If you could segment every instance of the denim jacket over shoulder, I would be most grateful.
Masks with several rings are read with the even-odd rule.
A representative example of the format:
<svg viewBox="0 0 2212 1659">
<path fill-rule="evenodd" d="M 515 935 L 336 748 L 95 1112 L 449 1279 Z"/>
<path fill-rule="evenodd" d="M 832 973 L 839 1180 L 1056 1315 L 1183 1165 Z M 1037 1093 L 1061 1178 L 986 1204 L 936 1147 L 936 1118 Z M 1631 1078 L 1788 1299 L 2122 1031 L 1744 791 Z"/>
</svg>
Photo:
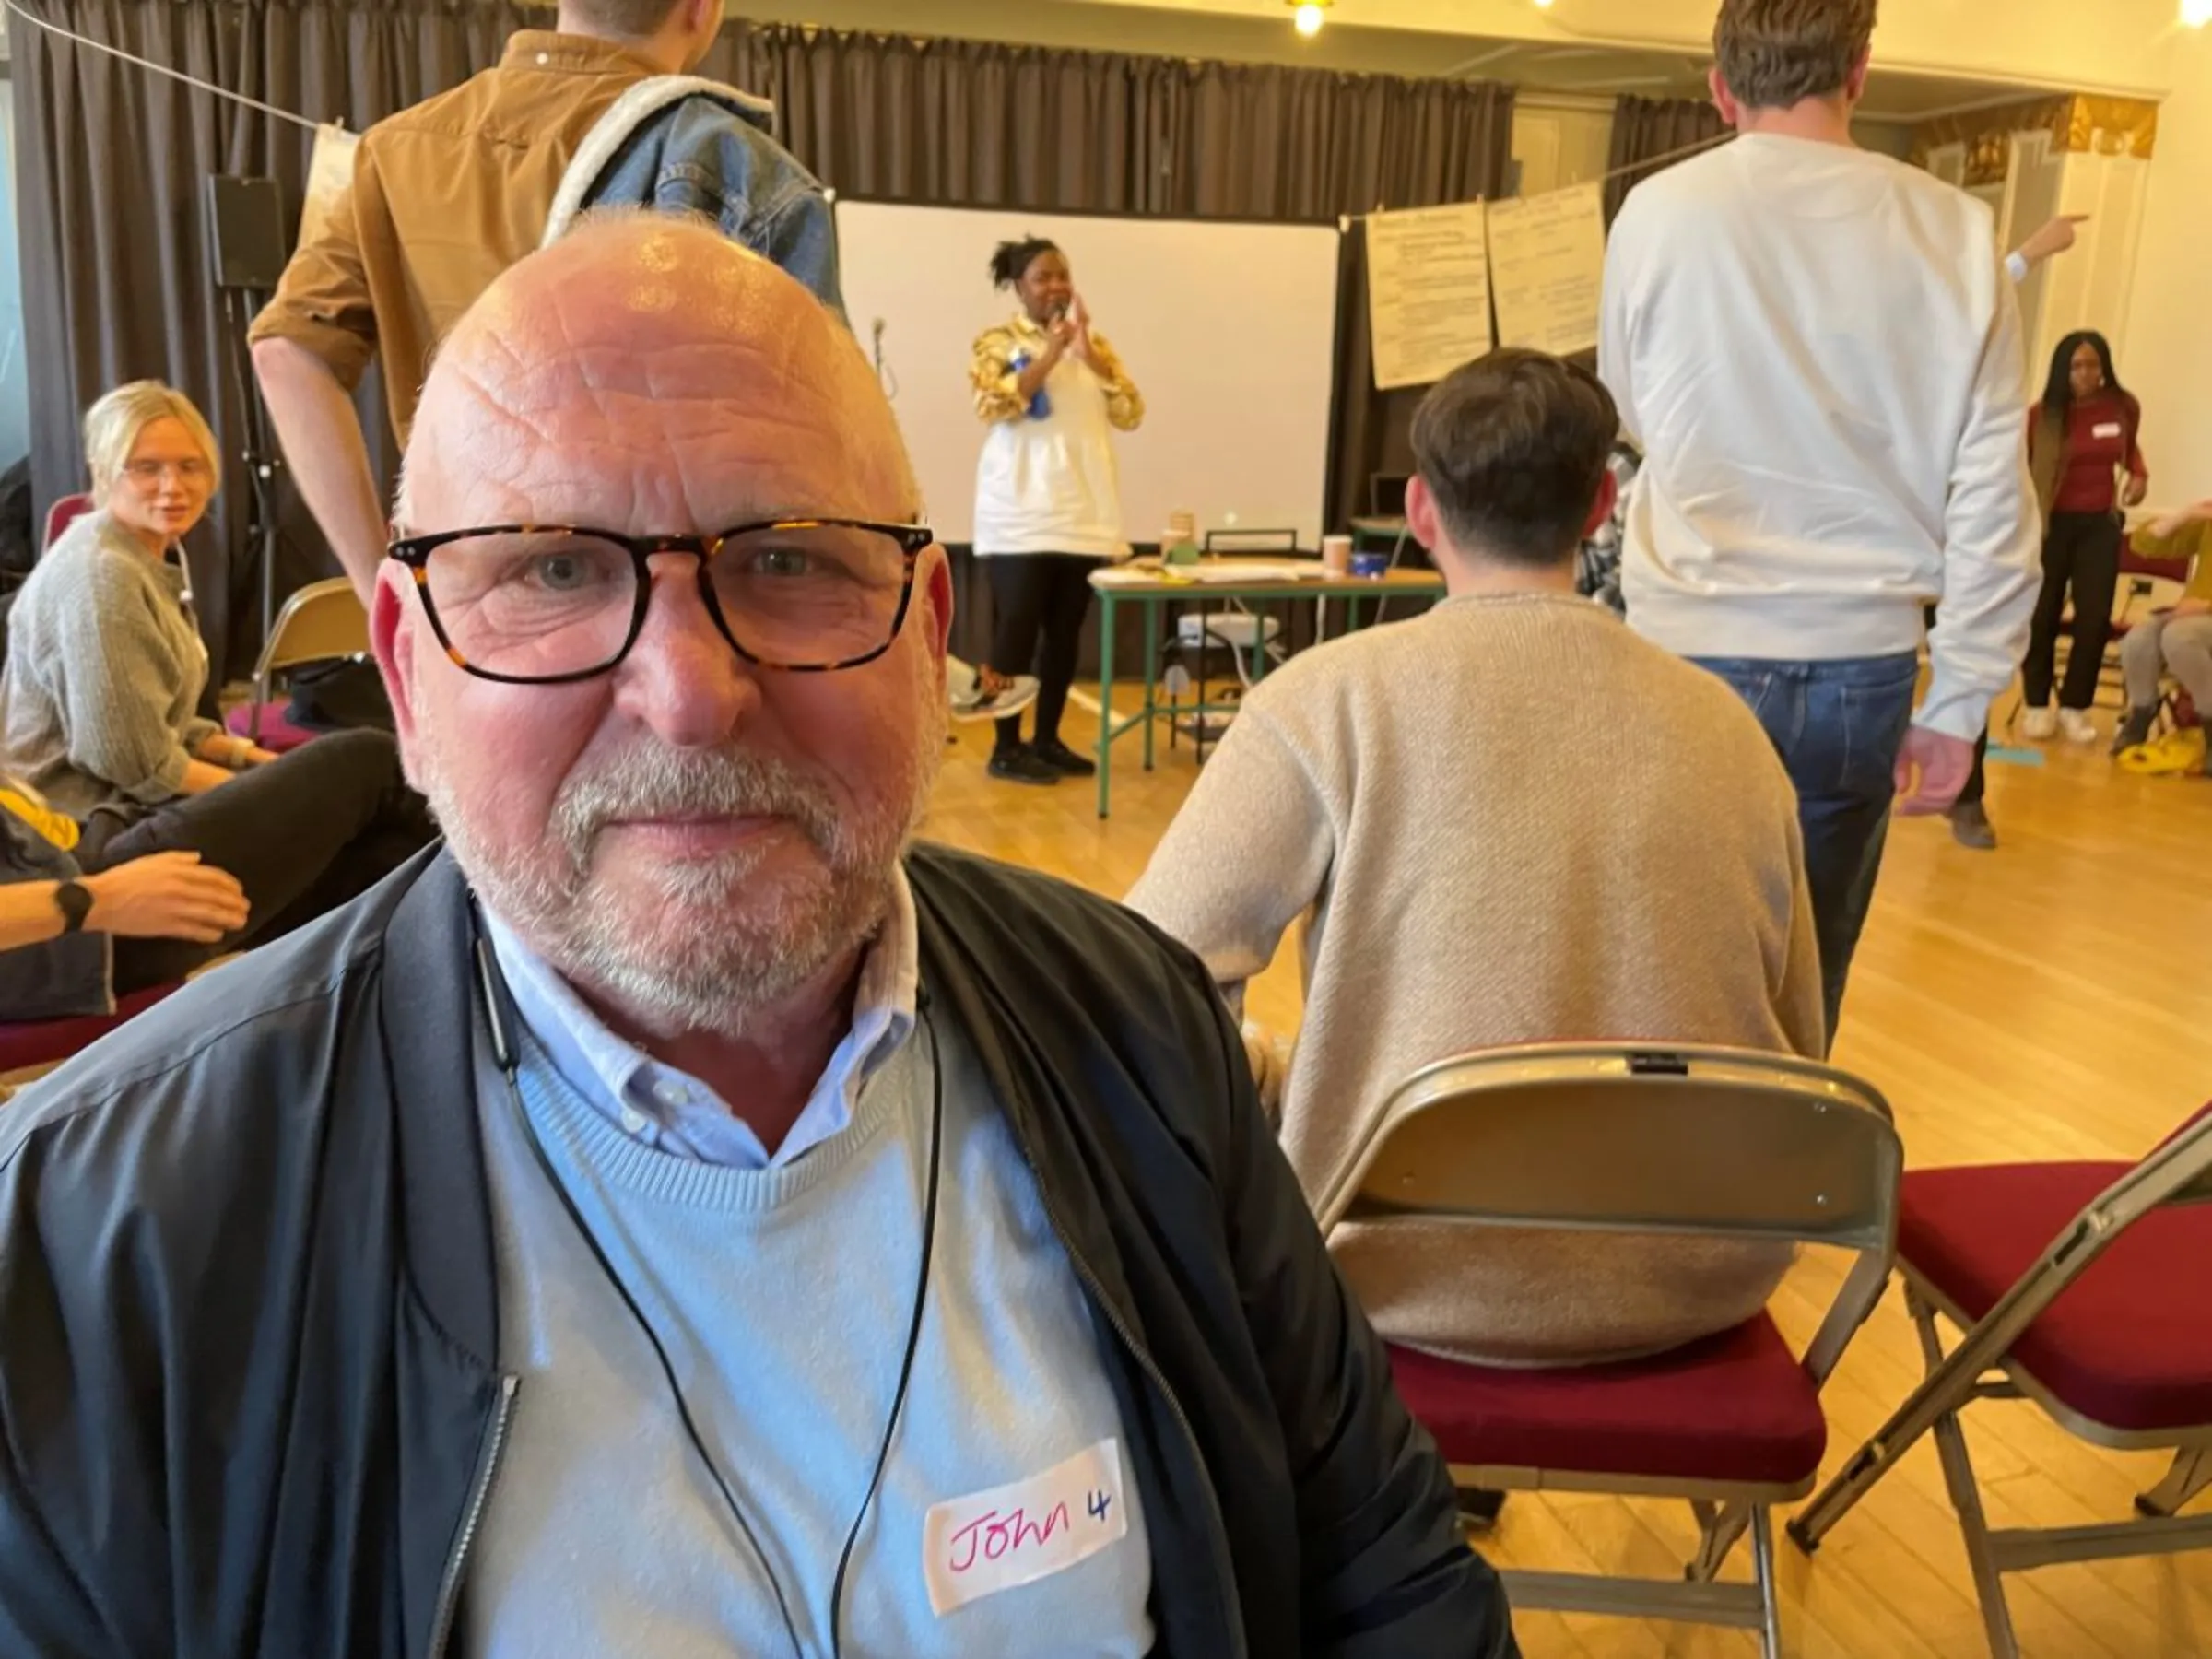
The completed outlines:
<svg viewBox="0 0 2212 1659">
<path fill-rule="evenodd" d="M 714 222 L 725 236 L 778 265 L 843 318 L 831 200 L 820 182 L 775 139 L 773 105 L 701 76 L 651 77 L 629 88 L 592 130 L 565 175 L 547 219 L 544 241 L 549 246 L 593 208 L 629 206 L 700 216 Z"/>
</svg>

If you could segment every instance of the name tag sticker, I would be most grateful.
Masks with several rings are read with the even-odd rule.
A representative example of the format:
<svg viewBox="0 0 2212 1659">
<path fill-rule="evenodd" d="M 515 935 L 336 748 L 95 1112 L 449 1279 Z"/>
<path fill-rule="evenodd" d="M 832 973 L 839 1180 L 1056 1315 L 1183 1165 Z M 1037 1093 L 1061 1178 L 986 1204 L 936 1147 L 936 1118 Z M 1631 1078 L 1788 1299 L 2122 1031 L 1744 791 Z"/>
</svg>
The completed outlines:
<svg viewBox="0 0 2212 1659">
<path fill-rule="evenodd" d="M 2119 422 L 2095 424 L 2092 429 L 2092 436 L 2099 440 L 2118 439 L 2124 435 L 2124 427 Z"/>
<path fill-rule="evenodd" d="M 1118 1441 L 1110 1437 L 1030 1478 L 935 1504 L 927 1512 L 924 1524 L 924 1571 L 932 1608 L 940 1618 L 977 1600 L 1059 1573 L 1123 1539 L 1128 1532 Z"/>
</svg>

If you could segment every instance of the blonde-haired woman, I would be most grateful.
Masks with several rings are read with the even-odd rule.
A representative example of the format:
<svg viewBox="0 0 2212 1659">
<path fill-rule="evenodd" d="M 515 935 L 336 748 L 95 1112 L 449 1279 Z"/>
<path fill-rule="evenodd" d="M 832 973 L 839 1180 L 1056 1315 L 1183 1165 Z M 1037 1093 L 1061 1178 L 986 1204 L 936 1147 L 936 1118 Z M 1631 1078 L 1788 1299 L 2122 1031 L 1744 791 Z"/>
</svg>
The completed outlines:
<svg viewBox="0 0 2212 1659">
<path fill-rule="evenodd" d="M 242 921 L 229 908 L 199 931 L 131 941 L 131 950 L 83 959 L 111 971 L 115 992 L 178 976 L 218 950 L 264 941 L 355 895 L 427 843 L 434 832 L 422 805 L 405 788 L 394 739 L 382 732 L 334 733 L 279 759 L 198 715 L 210 665 L 187 603 L 180 542 L 204 517 L 219 478 L 216 442 L 204 418 L 180 391 L 142 381 L 108 393 L 87 414 L 84 433 L 96 510 L 80 517 L 35 566 L 8 612 L 6 662 L 0 673 L 0 887 L 34 879 L 54 887 L 49 937 L 109 931 L 91 877 L 163 852 L 194 854 L 239 882 L 250 913 Z M 8 963 L 0 960 L 0 1018 L 11 1018 Z M 88 982 L 86 1006 L 98 1007 L 109 986 Z"/>
<path fill-rule="evenodd" d="M 197 713 L 208 681 L 209 661 L 188 605 L 181 541 L 205 516 L 220 479 L 215 440 L 203 418 L 184 394 L 154 381 L 127 383 L 98 400 L 85 418 L 84 436 L 95 511 L 79 517 L 36 565 L 9 613 L 7 662 L 0 677 L 0 766 L 37 787 L 57 808 L 77 815 L 112 801 L 151 805 L 217 787 L 241 768 L 273 759 Z"/>
</svg>

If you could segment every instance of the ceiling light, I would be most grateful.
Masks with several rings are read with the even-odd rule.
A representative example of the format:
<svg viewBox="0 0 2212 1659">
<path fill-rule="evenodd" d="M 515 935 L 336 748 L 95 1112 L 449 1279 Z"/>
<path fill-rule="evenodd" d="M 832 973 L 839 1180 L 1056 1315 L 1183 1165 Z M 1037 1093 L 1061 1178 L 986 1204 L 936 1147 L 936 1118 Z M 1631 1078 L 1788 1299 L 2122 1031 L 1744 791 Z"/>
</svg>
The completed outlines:
<svg viewBox="0 0 2212 1659">
<path fill-rule="evenodd" d="M 2186 26 L 2201 28 L 2212 22 L 2212 0 L 2181 0 L 2180 12 L 2182 23 Z"/>
<path fill-rule="evenodd" d="M 1549 9 L 1554 0 L 1533 0 L 1535 6 L 1540 9 Z M 2190 0 L 2184 0 L 2184 4 L 2190 3 Z"/>
<path fill-rule="evenodd" d="M 1290 0 L 1294 6 L 1294 27 L 1299 34 L 1309 38 L 1318 34 L 1324 24 L 1326 7 L 1331 0 Z"/>
</svg>

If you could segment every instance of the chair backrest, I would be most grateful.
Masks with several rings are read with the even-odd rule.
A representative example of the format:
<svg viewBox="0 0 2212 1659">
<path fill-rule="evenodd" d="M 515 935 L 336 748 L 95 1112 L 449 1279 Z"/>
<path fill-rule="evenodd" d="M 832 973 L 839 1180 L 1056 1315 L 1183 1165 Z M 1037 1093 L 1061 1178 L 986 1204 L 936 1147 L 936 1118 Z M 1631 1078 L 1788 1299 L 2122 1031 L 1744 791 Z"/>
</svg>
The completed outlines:
<svg viewBox="0 0 2212 1659">
<path fill-rule="evenodd" d="M 1318 1206 L 1324 1235 L 1341 1221 L 1402 1218 L 1625 1233 L 1713 1236 L 1837 1246 L 1859 1256 L 1801 1359 L 1818 1386 L 1882 1294 L 1894 1255 L 1902 1152 L 1887 1101 L 1870 1085 L 1833 1067 L 1787 1056 L 1729 1048 L 1641 1044 L 1549 1044 L 1487 1051 L 1427 1066 L 1398 1089 L 1364 1138 L 1347 1173 Z"/>
<path fill-rule="evenodd" d="M 1294 529 L 1208 530 L 1204 535 L 1203 550 L 1208 556 L 1235 557 L 1239 556 L 1278 557 L 1299 553 L 1299 532 Z"/>
<path fill-rule="evenodd" d="M 93 503 L 90 495 L 79 493 L 63 497 L 53 502 L 46 519 L 41 550 L 51 547 L 76 520 L 90 511 Z"/>
<path fill-rule="evenodd" d="M 2123 541 L 2119 558 L 2119 571 L 2124 575 L 2160 579 L 2185 585 L 2193 560 L 2187 556 L 2160 558 L 2144 555 L 2135 551 L 2127 542 Z"/>
<path fill-rule="evenodd" d="M 269 675 L 296 665 L 365 653 L 369 649 L 367 615 L 350 582 L 343 577 L 314 582 L 293 593 L 279 611 L 255 672 L 265 696 Z"/>
<path fill-rule="evenodd" d="M 1324 1197 L 1322 1224 L 1398 1218 L 1621 1232 L 1717 1235 L 1832 1245 L 1886 1255 L 1893 1243 L 1902 1154 L 1887 1103 L 1870 1085 L 1829 1066 L 1772 1053 L 1721 1048 L 1561 1044 L 1495 1050 L 1445 1061 L 1418 1072 L 1391 1098 L 1337 1189 Z"/>
<path fill-rule="evenodd" d="M 2117 1225 L 2124 1225 L 2150 1209 L 2170 1205 L 2179 1206 L 2212 1202 L 2212 1103 L 2208 1103 L 2187 1119 L 2138 1164 L 2099 1197 L 2095 1206 L 2109 1208 Z"/>
</svg>

